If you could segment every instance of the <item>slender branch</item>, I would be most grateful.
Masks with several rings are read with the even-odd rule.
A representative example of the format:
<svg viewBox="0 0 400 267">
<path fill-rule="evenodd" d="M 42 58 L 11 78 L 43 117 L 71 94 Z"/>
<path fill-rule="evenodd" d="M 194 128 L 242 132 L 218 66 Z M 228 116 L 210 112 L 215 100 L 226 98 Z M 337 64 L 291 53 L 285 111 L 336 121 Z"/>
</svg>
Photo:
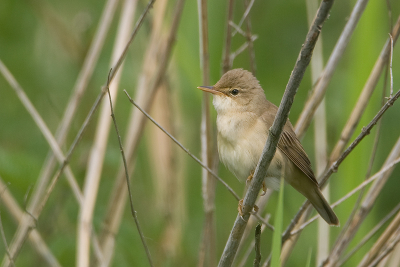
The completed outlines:
<svg viewBox="0 0 400 267">
<path fill-rule="evenodd" d="M 254 205 L 264 179 L 265 173 L 275 153 L 277 144 L 279 140 L 283 127 L 286 122 L 293 100 L 306 69 L 310 61 L 313 50 L 323 24 L 326 19 L 333 4 L 333 1 L 323 1 L 314 20 L 314 22 L 307 35 L 306 40 L 301 50 L 291 75 L 272 127 L 270 128 L 268 138 L 261 157 L 255 171 L 254 175 L 243 202 L 243 217 L 239 215 L 237 217 L 221 258 L 218 267 L 231 266 L 248 220 L 250 215 L 250 212 Z"/>
<path fill-rule="evenodd" d="M 311 96 L 308 100 L 302 112 L 299 117 L 295 126 L 295 131 L 300 140 L 301 139 L 309 125 L 318 106 L 322 100 L 325 93 L 328 85 L 339 62 L 342 57 L 347 46 L 359 20 L 369 0 L 358 0 L 342 33 L 338 40 L 332 53 L 328 61 L 321 77 L 318 82 L 318 83 Z"/>
<path fill-rule="evenodd" d="M 136 226 L 141 239 L 142 244 L 145 250 L 147 257 L 150 266 L 154 266 L 152 261 L 150 252 L 145 240 L 143 233 L 141 229 L 137 215 L 133 205 L 133 200 L 128 170 L 127 164 L 123 148 L 120 134 L 118 128 L 114 112 L 113 107 L 110 90 L 108 88 L 109 101 L 110 103 L 111 115 L 114 125 L 117 136 L 123 162 L 125 170 L 125 175 L 127 184 L 128 194 L 129 196 L 131 213 L 134 219 L 135 223 Z"/>
<path fill-rule="evenodd" d="M 236 193 L 228 184 L 213 171 L 207 166 L 199 159 L 195 156 L 186 148 L 174 137 L 160 125 L 143 109 L 133 100 L 127 92 L 125 89 L 124 91 L 128 98 L 131 103 L 137 108 L 153 123 L 169 137 L 185 152 L 199 164 L 226 187 L 231 193 L 235 198 L 238 202 L 240 200 L 239 196 Z"/>
</svg>

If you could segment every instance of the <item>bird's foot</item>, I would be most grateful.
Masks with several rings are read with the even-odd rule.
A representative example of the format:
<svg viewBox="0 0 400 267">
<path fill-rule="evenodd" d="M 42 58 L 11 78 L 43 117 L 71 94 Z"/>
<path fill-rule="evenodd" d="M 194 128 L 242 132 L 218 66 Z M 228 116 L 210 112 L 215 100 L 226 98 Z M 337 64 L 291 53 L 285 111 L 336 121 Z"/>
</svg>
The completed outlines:
<svg viewBox="0 0 400 267">
<path fill-rule="evenodd" d="M 238 204 L 238 211 L 240 216 L 243 217 L 244 214 L 242 208 L 243 210 L 243 199 L 241 199 Z M 255 206 L 253 208 L 255 212 L 258 212 L 259 209 L 257 205 L 253 205 Z"/>
<path fill-rule="evenodd" d="M 265 181 L 263 181 L 262 186 L 263 193 L 260 195 L 263 196 L 265 195 L 267 191 L 267 187 Z"/>
<path fill-rule="evenodd" d="M 249 176 L 247 177 L 246 182 L 247 187 L 253 178 L 254 172 L 254 171 L 251 171 Z"/>
</svg>

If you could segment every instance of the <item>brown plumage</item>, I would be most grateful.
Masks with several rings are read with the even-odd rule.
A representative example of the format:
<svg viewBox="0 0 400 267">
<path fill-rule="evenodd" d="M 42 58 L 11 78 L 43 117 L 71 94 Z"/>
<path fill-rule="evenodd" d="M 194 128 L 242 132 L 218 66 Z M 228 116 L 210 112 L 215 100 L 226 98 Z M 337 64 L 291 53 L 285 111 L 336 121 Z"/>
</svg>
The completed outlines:
<svg viewBox="0 0 400 267">
<path fill-rule="evenodd" d="M 272 125 L 277 112 L 277 107 L 267 100 L 258 80 L 249 72 L 242 69 L 235 69 L 225 73 L 217 83 L 212 87 L 203 86 L 198 88 L 214 95 L 213 103 L 217 112 L 218 148 L 220 159 L 225 165 L 239 180 L 244 181 L 255 170 L 268 136 L 268 130 Z M 310 161 L 295 133 L 289 120 L 287 120 L 277 147 L 277 150 L 265 176 L 265 183 L 268 188 L 278 189 L 280 179 L 282 178 L 308 199 L 313 205 L 324 220 L 331 225 L 339 225 L 339 221 L 320 191 L 312 169 Z"/>
</svg>

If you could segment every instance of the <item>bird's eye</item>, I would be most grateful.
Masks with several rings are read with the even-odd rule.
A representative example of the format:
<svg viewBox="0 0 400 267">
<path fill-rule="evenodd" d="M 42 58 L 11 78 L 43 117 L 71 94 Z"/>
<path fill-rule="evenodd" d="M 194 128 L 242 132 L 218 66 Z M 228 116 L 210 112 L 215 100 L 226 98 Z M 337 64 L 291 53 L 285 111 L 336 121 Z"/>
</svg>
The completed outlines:
<svg viewBox="0 0 400 267">
<path fill-rule="evenodd" d="M 231 92 L 232 95 L 237 95 L 239 92 L 239 90 L 237 89 L 233 89 Z"/>
</svg>

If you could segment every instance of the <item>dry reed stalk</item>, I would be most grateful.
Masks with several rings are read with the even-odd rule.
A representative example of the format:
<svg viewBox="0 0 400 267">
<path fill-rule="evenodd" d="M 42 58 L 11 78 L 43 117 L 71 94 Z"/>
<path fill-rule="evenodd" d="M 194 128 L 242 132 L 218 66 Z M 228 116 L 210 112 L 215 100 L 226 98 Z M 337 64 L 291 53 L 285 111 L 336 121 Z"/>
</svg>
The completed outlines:
<svg viewBox="0 0 400 267">
<path fill-rule="evenodd" d="M 358 0 L 353 10 L 347 23 L 344 28 L 326 65 L 322 75 L 319 80 L 310 97 L 307 101 L 304 108 L 297 121 L 295 127 L 295 131 L 299 139 L 300 139 L 304 136 L 305 132 L 309 125 L 318 106 L 322 100 L 326 92 L 327 87 L 340 60 L 348 44 L 356 26 L 369 0 Z"/>
<path fill-rule="evenodd" d="M 325 98 L 323 98 L 315 113 L 314 124 L 314 143 L 316 174 L 318 178 L 323 172 L 327 164 L 327 128 L 325 104 Z M 318 221 L 317 248 L 316 257 L 316 265 L 318 266 L 327 256 L 329 252 L 330 234 L 330 227 L 321 217 Z M 323 66 L 323 55 L 322 36 L 321 36 L 315 47 L 311 61 L 310 68 L 311 66 L 311 80 L 312 84 L 316 84 L 319 78 L 322 74 Z M 306 2 L 308 22 L 309 27 L 312 24 L 313 16 L 317 11 L 318 5 L 318 1 L 314 0 L 307 0 Z M 329 183 L 322 191 L 329 204 Z"/>
<path fill-rule="evenodd" d="M 277 144 L 279 140 L 283 127 L 286 122 L 293 100 L 306 69 L 310 61 L 312 52 L 321 30 L 322 26 L 326 19 L 333 4 L 333 1 L 323 1 L 316 15 L 312 25 L 307 35 L 287 85 L 283 97 L 273 124 L 269 131 L 269 135 L 259 162 L 257 166 L 252 180 L 243 202 L 243 216 L 238 215 L 220 260 L 219 266 L 231 266 L 249 217 L 251 209 L 253 208 L 264 178 L 264 174 L 268 167 L 275 153 Z"/>
<path fill-rule="evenodd" d="M 255 53 L 253 44 L 253 40 L 251 32 L 252 28 L 251 26 L 250 11 L 252 6 L 254 2 L 254 0 L 249 1 L 245 0 L 244 5 L 246 9 L 245 14 L 242 16 L 245 18 L 246 22 L 246 36 L 248 44 L 249 50 L 248 48 L 249 53 L 250 63 L 251 72 L 252 72 L 254 76 L 256 76 L 257 66 L 256 68 Z"/>
<path fill-rule="evenodd" d="M 158 166 L 152 169 L 153 183 L 155 187 L 156 206 L 165 226 L 161 235 L 161 245 L 160 243 L 161 252 L 158 258 L 160 262 L 169 261 L 174 261 L 178 252 L 182 236 L 183 224 L 180 220 L 185 212 L 181 204 L 184 202 L 184 188 L 180 185 L 182 178 L 178 176 L 179 170 L 183 165 L 178 165 L 179 161 L 177 157 L 176 148 L 167 135 L 151 124 L 148 126 L 149 136 L 147 143 L 149 148 L 150 160 L 151 166 Z M 157 90 L 151 110 L 153 118 L 163 125 L 164 128 L 171 132 L 176 132 L 175 124 L 179 117 L 179 113 L 174 111 L 178 102 L 173 101 L 171 87 L 164 81 Z"/>
<path fill-rule="evenodd" d="M 373 245 L 367 254 L 366 253 L 358 266 L 360 267 L 367 266 L 375 259 L 387 244 L 389 240 L 397 230 L 399 228 L 400 224 L 400 212 L 398 212 L 396 216 L 374 244 Z"/>
<path fill-rule="evenodd" d="M 103 261 L 98 263 L 99 266 L 110 266 L 114 251 L 115 237 L 118 232 L 127 198 L 128 194 L 123 166 L 121 166 L 118 171 L 117 177 L 108 205 L 108 210 L 103 224 L 104 226 L 101 235 L 101 247 L 104 254 L 104 258 Z M 142 100 L 149 89 L 147 86 L 150 82 L 153 72 L 151 72 L 155 65 L 156 60 L 160 55 L 156 52 L 159 51 L 159 44 L 164 42 L 161 36 L 161 23 L 163 19 L 166 5 L 166 1 L 158 1 L 154 8 L 155 14 L 153 28 L 150 40 L 144 59 L 144 64 L 142 68 L 142 72 L 139 76 L 137 88 L 137 94 Z M 132 109 L 124 143 L 125 145 L 125 155 L 127 163 L 134 161 L 133 157 L 139 141 L 143 125 L 140 125 L 140 121 L 139 114 Z M 134 162 L 128 166 L 129 173 L 132 173 L 134 164 Z"/>
<path fill-rule="evenodd" d="M 371 186 L 362 203 L 359 210 L 354 217 L 346 232 L 337 241 L 329 256 L 325 261 L 323 266 L 336 266 L 336 264 L 339 260 L 340 257 L 349 244 L 349 243 L 353 238 L 358 230 L 361 224 L 369 213 L 373 206 L 373 205 L 383 186 L 386 182 L 394 168 L 394 165 L 386 172 L 379 177 Z M 382 167 L 383 168 L 390 163 L 400 156 L 400 138 L 399 138 Z"/>
<path fill-rule="evenodd" d="M 109 84 L 112 80 L 119 69 L 130 45 L 133 41 L 151 7 L 155 0 L 150 0 L 147 6 L 136 24 L 134 29 L 126 46 L 118 61 L 111 70 L 109 75 L 108 84 L 102 86 L 102 89 L 91 108 L 80 129 L 70 147 L 63 162 L 49 184 L 45 193 L 38 197 L 37 203 L 35 203 L 33 212 L 29 212 L 29 216 L 25 216 L 22 222 L 19 226 L 11 244 L 11 249 L 12 257 L 14 260 L 21 248 L 29 233 L 35 225 L 33 218 L 38 219 L 50 195 L 61 175 L 64 171 L 69 162 L 71 156 L 75 150 L 90 122 L 99 105 L 101 100 L 105 94 Z M 7 257 L 3 259 L 2 266 L 9 266 L 10 262 Z"/>
<path fill-rule="evenodd" d="M 83 189 L 84 199 L 83 203 L 80 209 L 80 213 L 78 221 L 77 253 L 76 266 L 82 267 L 89 266 L 90 258 L 90 238 L 92 231 L 92 221 L 94 209 L 96 202 L 98 189 L 100 181 L 102 170 L 108 139 L 111 124 L 110 109 L 109 111 L 108 99 L 103 99 L 100 112 L 98 124 L 95 134 L 94 141 L 88 161 L 87 170 Z M 137 1 L 126 0 L 122 6 L 122 13 L 120 19 L 117 35 L 115 42 L 110 65 L 113 66 L 123 51 L 124 47 L 128 40 L 132 27 Z M 113 83 L 110 83 L 109 90 L 115 106 L 116 101 L 116 95 L 123 67 L 122 63 L 121 71 L 116 74 Z"/>
<path fill-rule="evenodd" d="M 380 253 L 368 266 L 369 267 L 375 267 L 391 253 L 397 244 L 399 244 L 400 240 L 400 228 L 398 228 L 389 241 L 391 243 L 388 243 L 385 247 Z"/>
<path fill-rule="evenodd" d="M 49 266 L 55 267 L 59 267 L 61 266 L 44 241 L 41 236 L 37 229 L 32 229 L 32 231 L 28 237 L 32 247 L 44 260 Z M 24 216 L 24 211 L 20 207 L 16 200 L 13 197 L 11 193 L 8 189 L 6 185 L 0 177 L 0 198 L 3 204 L 9 211 L 15 221 L 19 224 Z"/>
<path fill-rule="evenodd" d="M 398 244 L 397 244 L 390 256 L 387 260 L 385 265 L 379 265 L 379 267 L 398 267 L 400 264 L 400 245 Z"/>
<path fill-rule="evenodd" d="M 390 58 L 391 50 L 391 38 L 389 38 L 380 54 L 365 85 L 345 126 L 342 131 L 340 139 L 334 148 L 331 154 L 330 158 L 330 162 L 334 162 L 339 156 L 348 142 L 355 130 L 364 112 L 381 75 L 384 68 L 387 64 Z M 395 26 L 392 33 L 394 44 L 395 44 L 399 36 L 400 32 L 400 15 Z"/>
<path fill-rule="evenodd" d="M 150 43 L 146 52 L 144 62 L 143 71 L 139 78 L 137 96 L 138 100 L 147 110 L 151 104 L 154 94 L 165 74 L 166 69 L 175 39 L 184 2 L 183 0 L 179 0 L 176 4 L 170 30 L 167 38 L 162 38 L 153 31 Z M 127 198 L 126 181 L 124 177 L 124 169 L 121 167 L 118 172 L 114 187 L 112 191 L 108 206 L 108 210 L 105 216 L 104 225 L 101 236 L 101 245 L 106 261 L 110 262 L 112 258 L 114 250 L 115 236 L 118 232 Z M 145 117 L 133 108 L 130 117 L 130 121 L 128 125 L 125 143 L 125 154 L 127 162 L 135 161 L 134 156 L 143 128 Z M 156 59 L 158 57 L 158 63 L 155 70 L 151 70 L 146 63 Z M 132 173 L 134 164 L 129 164 L 128 169 L 129 173 Z M 161 43 L 164 49 L 160 49 Z"/>
<path fill-rule="evenodd" d="M 391 211 L 376 225 L 372 228 L 354 248 L 346 255 L 343 258 L 338 264 L 339 266 L 343 266 L 345 262 L 349 259 L 364 245 L 378 232 L 387 221 L 400 210 L 400 204 L 399 204 Z"/>
<path fill-rule="evenodd" d="M 205 220 L 203 226 L 203 235 L 200 247 L 198 266 L 216 266 L 216 228 L 214 212 L 215 212 L 215 193 L 216 181 L 208 171 L 203 168 L 202 171 L 202 187 L 203 207 L 205 215 Z M 201 142 L 201 161 L 214 171 L 213 164 L 217 157 L 215 151 L 215 140 L 213 133 L 210 115 L 210 95 L 204 92 L 202 94 L 202 111 L 201 128 L 200 136 Z M 208 30 L 207 0 L 198 0 L 199 33 L 200 53 L 200 65 L 202 72 L 202 85 L 210 85 L 209 74 L 209 53 Z"/>
<path fill-rule="evenodd" d="M 222 72 L 224 73 L 231 69 L 230 51 L 231 49 L 232 29 L 229 22 L 233 21 L 233 14 L 234 0 L 228 0 L 227 13 L 227 17 L 225 26 L 226 30 L 225 42 L 223 60 L 223 67 Z"/>
</svg>

